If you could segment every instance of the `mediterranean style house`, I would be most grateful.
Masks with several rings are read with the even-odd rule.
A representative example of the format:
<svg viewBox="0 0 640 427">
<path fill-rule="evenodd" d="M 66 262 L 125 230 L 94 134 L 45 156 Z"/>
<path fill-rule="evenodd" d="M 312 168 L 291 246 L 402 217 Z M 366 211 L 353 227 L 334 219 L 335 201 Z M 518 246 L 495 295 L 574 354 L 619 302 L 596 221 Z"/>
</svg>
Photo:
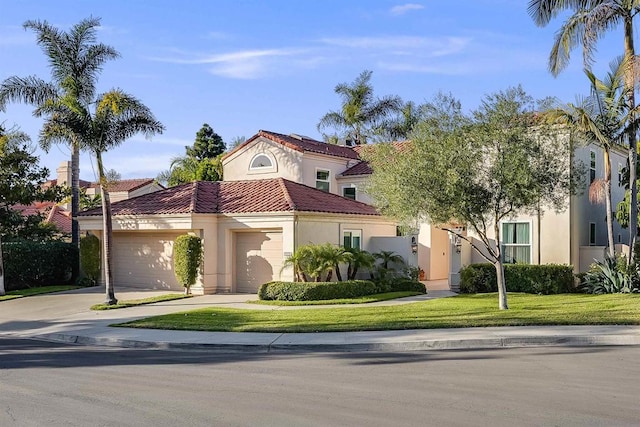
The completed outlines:
<svg viewBox="0 0 640 427">
<path fill-rule="evenodd" d="M 293 280 L 292 268 L 282 268 L 284 260 L 300 246 L 309 243 L 328 243 L 357 247 L 370 251 L 393 250 L 424 270 L 426 280 L 448 280 L 452 288 L 456 288 L 460 266 L 485 260 L 465 242 L 431 224 L 422 223 L 415 235 L 397 237 L 397 223 L 377 213 L 364 185 L 373 171 L 358 155 L 362 148 L 328 144 L 297 134 L 286 135 L 262 130 L 223 157 L 223 182 L 194 182 L 113 203 L 113 261 L 114 279 L 117 286 L 181 290 L 173 274 L 172 250 L 175 239 L 182 234 L 195 234 L 203 239 L 204 259 L 200 279 L 192 289 L 193 293 L 256 292 L 261 283 L 273 280 Z M 573 264 L 578 271 L 584 271 L 594 258 L 602 258 L 606 244 L 605 211 L 604 206 L 591 204 L 585 192 L 569 198 L 564 212 L 540 211 L 537 215 L 512 217 L 502 223 L 503 247 L 509 262 Z M 588 167 L 588 181 L 592 181 L 603 174 L 603 152 L 598 146 L 585 146 L 575 149 L 574 160 L 582 160 Z M 81 213 L 79 220 L 82 231 L 102 235 L 101 210 L 95 209 Z M 613 171 L 620 171 L 625 163 L 624 152 L 613 151 L 612 155 Z M 621 173 L 614 174 L 614 204 L 622 199 Z M 617 242 L 626 243 L 625 233 L 616 225 Z"/>
</svg>

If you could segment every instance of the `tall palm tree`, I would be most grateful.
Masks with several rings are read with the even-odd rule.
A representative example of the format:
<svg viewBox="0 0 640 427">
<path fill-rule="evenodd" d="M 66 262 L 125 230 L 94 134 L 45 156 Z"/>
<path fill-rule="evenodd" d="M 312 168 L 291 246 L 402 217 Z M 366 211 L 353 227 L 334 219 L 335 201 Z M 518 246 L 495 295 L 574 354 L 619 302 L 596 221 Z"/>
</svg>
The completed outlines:
<svg viewBox="0 0 640 427">
<path fill-rule="evenodd" d="M 572 12 L 556 34 L 549 60 L 549 69 L 555 76 L 569 64 L 571 51 L 578 45 L 582 45 L 584 65 L 589 68 L 592 63 L 597 41 L 612 29 L 621 24 L 623 29 L 625 71 L 624 76 L 624 94 L 627 109 L 630 113 L 630 121 L 627 130 L 628 155 L 630 179 L 629 243 L 630 247 L 628 262 L 632 263 L 637 233 L 637 217 L 638 213 L 637 192 L 637 173 L 636 169 L 637 155 L 637 129 L 635 107 L 635 99 L 637 59 L 635 53 L 633 20 L 640 11 L 640 1 L 636 0 L 530 0 L 528 6 L 529 13 L 538 26 L 545 26 L 560 13 L 567 11 Z"/>
<path fill-rule="evenodd" d="M 115 147 L 136 134 L 141 133 L 148 137 L 154 134 L 162 133 L 164 126 L 156 120 L 149 108 L 136 98 L 118 89 L 114 89 L 97 97 L 94 112 L 89 108 L 71 109 L 63 102 L 49 102 L 40 108 L 50 117 L 43 127 L 40 139 L 45 143 L 51 143 L 72 138 L 78 141 L 81 148 L 89 150 L 95 155 L 100 184 L 103 216 L 103 247 L 106 293 L 106 304 L 117 304 L 111 271 L 112 245 L 112 217 L 107 175 L 104 166 L 102 154 Z"/>
<path fill-rule="evenodd" d="M 347 280 L 353 280 L 355 279 L 360 268 L 365 268 L 370 270 L 375 264 L 375 258 L 370 252 L 356 248 L 348 248 L 346 249 L 351 255 L 351 256 L 348 262 L 347 275 Z"/>
<path fill-rule="evenodd" d="M 74 25 L 68 32 L 62 31 L 45 21 L 27 21 L 23 24 L 24 28 L 35 32 L 38 44 L 42 49 L 48 60 L 52 81 L 48 83 L 36 76 L 21 77 L 13 76 L 6 79 L 0 87 L 0 108 L 7 102 L 21 102 L 39 107 L 48 102 L 54 101 L 65 104 L 68 109 L 80 112 L 95 100 L 97 79 L 107 61 L 119 57 L 119 53 L 112 47 L 96 42 L 96 34 L 101 19 L 90 17 Z M 68 139 L 58 141 L 70 145 L 72 149 L 71 167 L 72 171 L 71 187 L 72 191 L 71 211 L 72 215 L 72 243 L 79 245 L 79 229 L 77 219 L 79 208 L 79 155 L 80 149 L 79 140 L 70 134 Z M 40 117 L 45 110 L 37 108 L 33 115 Z M 43 149 L 48 150 L 51 146 L 44 144 Z"/>
<path fill-rule="evenodd" d="M 398 96 L 387 96 L 380 99 L 374 99 L 373 88 L 370 82 L 372 71 L 364 70 L 352 84 L 344 83 L 338 84 L 334 90 L 342 99 L 341 111 L 332 111 L 324 115 L 317 126 L 318 130 L 322 132 L 325 128 L 332 128 L 344 133 L 345 137 L 358 145 L 367 143 L 367 138 L 373 135 L 377 127 L 391 114 L 398 112 L 401 108 L 402 102 Z"/>
<path fill-rule="evenodd" d="M 402 140 L 407 139 L 414 127 L 423 119 L 425 107 L 422 105 L 416 105 L 413 101 L 409 101 L 402 105 L 397 115 L 382 122 L 378 130 L 384 140 L 390 141 L 395 140 Z"/>
<path fill-rule="evenodd" d="M 576 104 L 569 103 L 544 113 L 551 122 L 564 124 L 583 135 L 587 142 L 596 142 L 602 147 L 604 156 L 604 177 L 602 181 L 606 210 L 606 216 L 609 253 L 611 257 L 615 256 L 613 230 L 613 211 L 611 195 L 611 167 L 610 152 L 613 146 L 621 144 L 624 138 L 629 121 L 623 94 L 625 65 L 622 57 L 610 63 L 610 70 L 603 80 L 598 79 L 591 71 L 585 70 L 591 86 L 591 93 L 589 97 L 581 100 Z M 600 192 L 595 188 L 599 186 L 600 181 L 596 180 L 591 185 L 589 193 L 597 201 Z"/>
</svg>

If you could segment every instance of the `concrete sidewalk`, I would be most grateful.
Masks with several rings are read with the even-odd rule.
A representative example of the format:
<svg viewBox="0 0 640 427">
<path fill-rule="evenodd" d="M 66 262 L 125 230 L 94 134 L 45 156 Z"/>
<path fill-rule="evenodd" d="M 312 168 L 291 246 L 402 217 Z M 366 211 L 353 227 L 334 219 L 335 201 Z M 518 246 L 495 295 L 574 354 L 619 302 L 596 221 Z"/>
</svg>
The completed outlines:
<svg viewBox="0 0 640 427">
<path fill-rule="evenodd" d="M 497 348 L 535 346 L 640 345 L 640 326 L 574 326 L 508 327 L 354 332 L 342 333 L 240 333 L 155 330 L 109 327 L 109 325 L 152 316 L 214 306 L 265 310 L 312 309 L 324 306 L 283 307 L 246 304 L 247 299 L 255 299 L 256 295 L 210 295 L 118 310 L 98 311 L 89 310 L 90 305 L 101 302 L 103 297 L 98 288 L 39 296 L 0 302 L 0 335 L 32 338 L 76 344 L 137 348 L 188 349 L 222 352 L 288 352 L 405 351 Z M 447 291 L 432 291 L 427 295 L 377 303 L 375 305 L 403 304 L 423 300 L 455 295 Z M 120 299 L 133 299 L 167 292 L 122 291 L 117 293 Z M 342 305 L 346 310 L 354 306 Z"/>
</svg>

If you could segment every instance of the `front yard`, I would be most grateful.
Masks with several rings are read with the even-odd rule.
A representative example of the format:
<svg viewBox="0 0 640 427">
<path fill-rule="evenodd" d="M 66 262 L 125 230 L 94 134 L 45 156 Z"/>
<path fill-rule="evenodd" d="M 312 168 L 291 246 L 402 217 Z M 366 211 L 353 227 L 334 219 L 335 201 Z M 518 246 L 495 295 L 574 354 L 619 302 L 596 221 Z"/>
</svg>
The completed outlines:
<svg viewBox="0 0 640 427">
<path fill-rule="evenodd" d="M 257 310 L 209 308 L 148 318 L 117 325 L 129 327 L 163 329 L 238 332 L 323 332 L 447 328 L 502 326 L 545 325 L 640 324 L 640 295 L 630 294 L 588 295 L 584 294 L 536 295 L 514 293 L 509 295 L 510 310 L 501 311 L 497 309 L 497 294 L 465 295 L 402 305 L 382 307 L 349 307 L 290 310 Z"/>
</svg>

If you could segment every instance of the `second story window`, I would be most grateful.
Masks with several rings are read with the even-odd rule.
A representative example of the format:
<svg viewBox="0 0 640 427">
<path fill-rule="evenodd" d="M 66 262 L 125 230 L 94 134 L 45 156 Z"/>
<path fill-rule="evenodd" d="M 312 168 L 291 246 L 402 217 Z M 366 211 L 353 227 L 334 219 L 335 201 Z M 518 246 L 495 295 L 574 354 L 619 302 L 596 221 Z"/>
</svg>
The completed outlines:
<svg viewBox="0 0 640 427">
<path fill-rule="evenodd" d="M 330 191 L 330 170 L 316 169 L 316 188 L 323 191 L 328 192 Z"/>
<path fill-rule="evenodd" d="M 260 155 L 255 156 L 251 162 L 250 167 L 250 169 L 273 168 L 273 164 L 271 160 L 268 156 L 263 154 L 258 154 Z"/>
<path fill-rule="evenodd" d="M 590 183 L 593 183 L 596 177 L 596 153 L 594 150 L 590 150 Z"/>
<path fill-rule="evenodd" d="M 354 200 L 356 200 L 356 187 L 343 187 L 343 197 L 348 198 Z"/>
</svg>

